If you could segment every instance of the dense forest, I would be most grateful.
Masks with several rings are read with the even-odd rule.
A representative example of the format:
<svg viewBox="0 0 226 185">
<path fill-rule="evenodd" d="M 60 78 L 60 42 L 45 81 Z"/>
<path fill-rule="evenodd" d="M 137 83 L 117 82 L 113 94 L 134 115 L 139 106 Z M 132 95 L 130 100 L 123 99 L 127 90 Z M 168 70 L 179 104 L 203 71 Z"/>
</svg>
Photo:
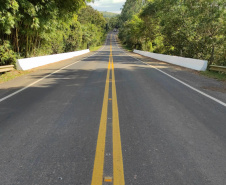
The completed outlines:
<svg viewBox="0 0 226 185">
<path fill-rule="evenodd" d="M 102 14 L 94 9 L 90 6 L 86 6 L 86 2 L 90 2 L 92 0 L 0 0 L 0 65 L 14 64 L 16 58 L 30 57 L 64 52 L 68 52 L 87 48 L 101 44 L 105 38 L 106 30 L 106 21 Z"/>
<path fill-rule="evenodd" d="M 122 42 L 132 49 L 139 49 L 153 52 L 208 60 L 209 64 L 226 65 L 226 42 L 225 38 L 226 32 L 226 12 L 225 8 L 226 4 L 224 0 L 127 0 L 123 7 L 121 15 L 114 16 L 110 18 L 104 18 L 103 14 L 86 5 L 86 3 L 93 0 L 0 0 L 0 65 L 14 64 L 16 58 L 21 58 L 67 52 L 84 49 L 95 46 L 100 45 L 105 38 L 107 30 L 120 27 L 119 32 L 119 37 Z"/>
<path fill-rule="evenodd" d="M 201 59 L 208 60 L 209 64 L 226 65 L 226 42 L 225 38 L 226 32 L 226 12 L 225 8 L 226 4 L 224 0 L 143 0 L 127 0 L 123 8 L 117 24 L 121 26 L 119 34 L 120 40 L 129 47 L 153 52 Z"/>
</svg>

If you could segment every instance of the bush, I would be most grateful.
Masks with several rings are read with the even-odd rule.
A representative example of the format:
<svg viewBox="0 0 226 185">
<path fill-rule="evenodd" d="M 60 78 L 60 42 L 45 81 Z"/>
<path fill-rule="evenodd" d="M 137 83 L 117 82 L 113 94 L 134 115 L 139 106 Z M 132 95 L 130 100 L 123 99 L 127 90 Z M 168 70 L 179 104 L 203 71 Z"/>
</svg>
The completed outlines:
<svg viewBox="0 0 226 185">
<path fill-rule="evenodd" d="M 3 40 L 3 42 L 0 38 L 0 66 L 7 65 L 15 65 L 16 61 L 16 56 L 15 52 L 11 49 L 11 46 L 9 41 Z"/>
</svg>

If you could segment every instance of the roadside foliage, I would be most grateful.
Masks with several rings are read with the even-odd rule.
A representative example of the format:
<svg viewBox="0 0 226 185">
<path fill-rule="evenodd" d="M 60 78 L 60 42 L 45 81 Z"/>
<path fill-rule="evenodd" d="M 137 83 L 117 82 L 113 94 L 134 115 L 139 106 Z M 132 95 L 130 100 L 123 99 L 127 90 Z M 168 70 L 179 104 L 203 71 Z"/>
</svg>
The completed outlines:
<svg viewBox="0 0 226 185">
<path fill-rule="evenodd" d="M 14 64 L 16 58 L 20 58 L 37 56 L 67 52 L 84 49 L 88 47 L 94 47 L 101 44 L 105 38 L 106 30 L 106 21 L 101 13 L 95 10 L 91 6 L 86 6 L 86 2 L 89 2 L 93 0 L 22 0 L 0 0 L 0 65 Z"/>
<path fill-rule="evenodd" d="M 121 15 L 118 20 L 121 26 L 119 34 L 120 40 L 129 47 L 133 49 L 138 49 L 158 53 L 208 60 L 209 65 L 213 64 L 226 66 L 226 42 L 225 38 L 226 32 L 226 10 L 225 8 L 226 4 L 224 0 L 186 0 L 188 1 L 176 0 L 127 0 L 122 10 Z"/>
</svg>

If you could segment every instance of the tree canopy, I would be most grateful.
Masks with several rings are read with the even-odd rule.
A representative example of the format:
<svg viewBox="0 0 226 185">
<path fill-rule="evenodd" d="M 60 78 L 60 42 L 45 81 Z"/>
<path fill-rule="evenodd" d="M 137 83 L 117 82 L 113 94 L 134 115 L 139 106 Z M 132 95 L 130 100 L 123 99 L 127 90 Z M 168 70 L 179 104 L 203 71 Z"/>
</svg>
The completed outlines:
<svg viewBox="0 0 226 185">
<path fill-rule="evenodd" d="M 86 6 L 86 2 L 90 2 L 92 0 L 0 0 L 0 56 L 6 55 L 6 51 L 10 51 L 10 53 L 8 61 L 11 61 L 12 56 L 23 57 L 27 57 L 43 55 L 77 50 L 86 48 L 91 46 L 95 46 L 101 43 L 106 32 L 105 26 L 106 22 L 102 14 L 95 10 L 90 6 Z M 0 59 L 0 65 L 4 65 L 8 62 L 3 62 L 3 59 Z M 7 61 L 7 57 L 4 57 L 4 61 Z"/>
<path fill-rule="evenodd" d="M 209 64 L 226 65 L 226 53 L 225 49 L 226 43 L 225 39 L 226 21 L 225 0 L 189 0 L 185 1 L 179 0 L 151 0 L 147 1 L 137 0 L 135 2 L 131 0 L 127 0 L 121 14 L 122 26 L 119 35 L 120 39 L 126 44 L 132 48 L 140 49 L 158 53 L 174 55 L 208 60 Z"/>
</svg>

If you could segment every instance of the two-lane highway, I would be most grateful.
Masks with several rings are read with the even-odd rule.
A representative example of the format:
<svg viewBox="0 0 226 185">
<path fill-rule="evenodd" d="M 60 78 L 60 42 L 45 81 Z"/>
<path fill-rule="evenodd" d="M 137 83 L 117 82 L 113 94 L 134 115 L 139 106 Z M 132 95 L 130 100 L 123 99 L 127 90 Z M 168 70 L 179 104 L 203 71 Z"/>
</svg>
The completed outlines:
<svg viewBox="0 0 226 185">
<path fill-rule="evenodd" d="M 159 71 L 135 59 L 117 45 L 116 34 L 108 35 L 105 46 L 93 55 L 78 61 L 71 59 L 71 64 L 58 70 L 45 78 L 33 76 L 34 80 L 31 85 L 27 84 L 22 88 L 8 94 L 3 93 L 0 98 L 0 149 L 0 185 L 14 185 L 18 184 L 25 185 L 105 185 L 109 184 L 120 185 L 181 185 L 186 184 L 209 185 L 226 185 L 226 107 L 218 102 L 202 94 Z"/>
</svg>

